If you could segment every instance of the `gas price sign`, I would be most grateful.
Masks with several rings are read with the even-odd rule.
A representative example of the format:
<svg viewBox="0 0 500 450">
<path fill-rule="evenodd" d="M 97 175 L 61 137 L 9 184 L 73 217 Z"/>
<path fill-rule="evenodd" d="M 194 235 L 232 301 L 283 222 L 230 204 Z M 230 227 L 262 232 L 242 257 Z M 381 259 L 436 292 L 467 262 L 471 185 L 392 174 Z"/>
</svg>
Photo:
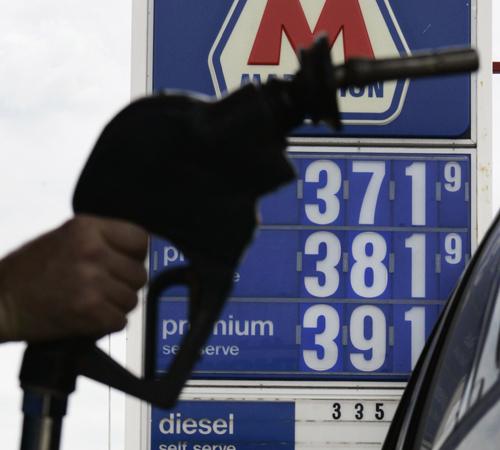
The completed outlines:
<svg viewBox="0 0 500 450">
<path fill-rule="evenodd" d="M 288 154 L 297 176 L 294 182 L 260 200 L 257 232 L 234 274 L 232 292 L 214 327 L 177 407 L 167 411 L 130 404 L 129 429 L 133 430 L 142 416 L 140 429 L 131 434 L 130 450 L 254 450 L 257 446 L 271 449 L 380 448 L 401 394 L 402 382 L 407 380 L 470 255 L 484 224 L 491 146 L 489 139 L 489 79 L 479 72 L 421 79 L 400 79 L 338 89 L 337 98 L 342 130 L 306 123 L 290 132 Z M 198 93 L 217 100 L 249 83 L 263 84 L 274 78 L 291 79 L 299 68 L 299 49 L 310 46 L 320 33 L 327 32 L 332 63 L 337 67 L 353 56 L 374 59 L 402 57 L 440 48 L 489 46 L 488 6 L 478 10 L 478 1 L 392 0 L 134 0 L 133 84 L 134 96 L 171 90 Z M 167 371 L 189 329 L 187 288 L 177 285 L 163 292 L 159 305 L 154 362 L 158 375 Z M 149 275 L 190 263 L 172 243 L 155 237 L 150 240 Z M 128 347 L 138 370 L 144 359 L 136 344 L 144 334 L 138 314 Z"/>
<path fill-rule="evenodd" d="M 471 229 L 470 187 L 471 163 L 469 154 L 416 154 L 302 153 L 295 148 L 290 157 L 298 175 L 297 181 L 265 199 L 261 205 L 261 223 L 255 240 L 234 276 L 234 288 L 229 302 L 214 327 L 210 341 L 202 350 L 203 357 L 195 369 L 194 377 L 309 379 L 406 379 L 414 366 L 428 336 L 470 255 Z M 188 329 L 186 292 L 179 288 L 166 292 L 161 302 L 157 335 L 158 342 L 157 369 L 163 371 L 178 351 L 180 342 Z M 151 248 L 151 274 L 184 263 L 184 256 L 167 242 L 154 238 Z"/>
</svg>

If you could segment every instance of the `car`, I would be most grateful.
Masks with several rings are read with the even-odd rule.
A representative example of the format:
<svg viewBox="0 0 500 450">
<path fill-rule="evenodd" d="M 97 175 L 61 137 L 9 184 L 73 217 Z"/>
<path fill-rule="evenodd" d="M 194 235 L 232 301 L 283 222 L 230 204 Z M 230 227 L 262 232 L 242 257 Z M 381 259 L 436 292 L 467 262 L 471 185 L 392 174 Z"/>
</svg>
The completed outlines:
<svg viewBox="0 0 500 450">
<path fill-rule="evenodd" d="M 430 337 L 405 390 L 383 445 L 383 450 L 410 450 L 491 449 L 500 448 L 500 216 L 499 212 L 464 272 L 433 332 Z"/>
</svg>

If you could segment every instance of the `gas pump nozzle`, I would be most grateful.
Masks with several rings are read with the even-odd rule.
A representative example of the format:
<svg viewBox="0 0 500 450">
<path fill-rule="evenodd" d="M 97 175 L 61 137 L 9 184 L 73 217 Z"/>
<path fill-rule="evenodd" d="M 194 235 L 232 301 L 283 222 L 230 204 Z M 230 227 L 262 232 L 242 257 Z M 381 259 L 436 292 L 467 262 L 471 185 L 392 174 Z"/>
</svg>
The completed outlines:
<svg viewBox="0 0 500 450">
<path fill-rule="evenodd" d="M 249 84 L 217 101 L 179 93 L 163 92 L 137 100 L 120 112 L 104 129 L 95 146 L 77 184 L 73 204 L 75 212 L 125 219 L 140 225 L 150 232 L 172 242 L 189 260 L 188 266 L 167 270 L 156 277 L 150 285 L 147 299 L 145 379 L 136 378 L 89 342 L 80 343 L 77 351 L 70 346 L 75 356 L 74 370 L 76 374 L 83 374 L 161 407 L 172 407 L 200 355 L 200 349 L 209 336 L 231 290 L 233 275 L 242 255 L 252 239 L 257 223 L 256 204 L 260 197 L 291 181 L 295 174 L 286 157 L 287 134 L 307 118 L 314 123 L 325 122 L 337 128 L 341 125 L 336 99 L 338 87 L 367 85 L 376 81 L 473 71 L 478 67 L 477 53 L 471 49 L 437 52 L 386 60 L 349 60 L 342 66 L 332 66 L 327 40 L 321 37 L 312 47 L 300 53 L 300 69 L 292 80 L 274 80 L 259 86 Z M 155 377 L 155 354 L 158 300 L 163 292 L 175 284 L 185 284 L 189 289 L 189 331 L 166 375 Z M 33 380 L 27 368 L 24 379 Z"/>
</svg>

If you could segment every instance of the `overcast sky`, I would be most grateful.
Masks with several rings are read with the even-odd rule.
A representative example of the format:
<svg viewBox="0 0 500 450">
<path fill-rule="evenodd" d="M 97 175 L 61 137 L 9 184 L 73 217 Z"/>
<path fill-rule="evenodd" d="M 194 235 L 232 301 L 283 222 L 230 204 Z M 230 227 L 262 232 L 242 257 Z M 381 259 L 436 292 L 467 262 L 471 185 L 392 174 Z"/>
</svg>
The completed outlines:
<svg viewBox="0 0 500 450">
<path fill-rule="evenodd" d="M 130 58 L 131 0 L 14 0 L 0 0 L 0 256 L 28 239 L 59 224 L 71 215 L 70 203 L 73 187 L 79 172 L 101 128 L 113 114 L 127 103 L 130 93 Z M 79 382 L 77 393 L 71 397 L 69 415 L 64 428 L 64 449 L 81 450 L 103 450 L 108 448 L 108 389 L 84 380 Z M 20 409 L 21 395 L 17 378 L 23 346 L 19 344 L 0 345 L 0 447 L 6 450 L 17 449 L 20 432 Z M 113 433 L 113 449 L 120 448 L 121 433 Z"/>
<path fill-rule="evenodd" d="M 131 0 L 0 0 L 0 257 L 32 237 L 59 224 L 71 215 L 70 202 L 73 187 L 79 172 L 100 130 L 107 120 L 129 100 L 130 24 Z M 75 450 L 104 450 L 108 448 L 107 390 L 93 383 L 80 381 L 77 393 L 72 396 L 69 417 L 66 421 L 63 448 Z M 21 344 L 0 345 L 0 437 L 2 450 L 17 449 L 20 430 L 20 412 L 21 392 L 18 388 L 17 375 L 23 348 Z M 122 432 L 114 431 L 111 445 L 112 450 L 122 449 Z M 494 59 L 500 60 L 500 32 L 494 36 Z M 498 184 L 495 188 L 495 209 L 500 204 Z M 121 352 L 123 339 L 118 339 L 115 346 Z M 498 139 L 495 135 L 494 152 L 499 153 Z M 499 98 L 499 87 L 496 81 L 494 99 Z M 494 107 L 494 117 L 500 117 L 500 107 Z M 498 8 L 498 0 L 494 0 L 494 8 Z"/>
</svg>

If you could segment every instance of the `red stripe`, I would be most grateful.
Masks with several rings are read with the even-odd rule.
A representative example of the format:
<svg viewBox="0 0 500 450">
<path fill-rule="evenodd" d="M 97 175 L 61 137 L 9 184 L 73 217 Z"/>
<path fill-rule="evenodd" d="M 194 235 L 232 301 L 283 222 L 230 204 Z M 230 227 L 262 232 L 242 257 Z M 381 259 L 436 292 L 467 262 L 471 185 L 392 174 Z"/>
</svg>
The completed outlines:
<svg viewBox="0 0 500 450">
<path fill-rule="evenodd" d="M 493 62 L 493 73 L 500 73 L 500 62 Z"/>
</svg>

